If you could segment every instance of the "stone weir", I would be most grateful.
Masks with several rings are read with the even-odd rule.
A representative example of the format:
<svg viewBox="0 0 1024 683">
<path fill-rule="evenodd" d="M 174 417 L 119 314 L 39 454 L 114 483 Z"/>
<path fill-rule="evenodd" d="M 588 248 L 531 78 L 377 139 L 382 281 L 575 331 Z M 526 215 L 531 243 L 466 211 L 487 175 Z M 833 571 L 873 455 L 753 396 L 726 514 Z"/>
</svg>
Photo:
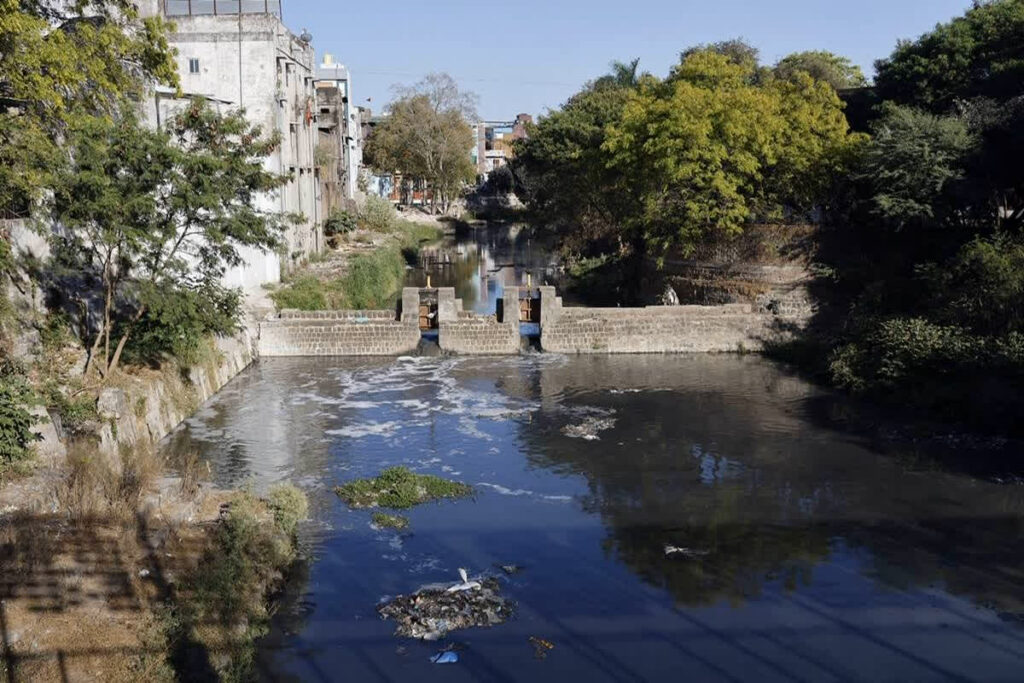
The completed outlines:
<svg viewBox="0 0 1024 683">
<path fill-rule="evenodd" d="M 588 308 L 565 307 L 553 287 L 506 289 L 494 315 L 477 315 L 463 310 L 462 301 L 456 298 L 453 288 L 424 289 L 406 288 L 395 310 L 306 312 L 287 310 L 260 323 L 259 356 L 396 356 L 414 353 L 424 337 L 436 339 L 441 351 L 462 355 L 513 355 L 523 348 L 520 323 L 531 323 L 534 333 L 539 326 L 541 350 L 560 353 L 663 353 L 756 351 L 802 325 L 803 318 L 783 316 L 745 304 L 714 306 L 655 306 L 640 308 Z"/>
</svg>

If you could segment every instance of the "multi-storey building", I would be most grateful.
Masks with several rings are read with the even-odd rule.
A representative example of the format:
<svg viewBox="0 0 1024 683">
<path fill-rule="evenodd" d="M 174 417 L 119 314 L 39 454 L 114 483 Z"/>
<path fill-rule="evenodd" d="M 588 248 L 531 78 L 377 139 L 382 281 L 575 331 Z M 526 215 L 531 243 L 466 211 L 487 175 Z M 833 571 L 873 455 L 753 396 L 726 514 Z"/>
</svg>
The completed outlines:
<svg viewBox="0 0 1024 683">
<path fill-rule="evenodd" d="M 250 287 L 279 280 L 282 272 L 323 247 L 319 180 L 314 159 L 317 139 L 314 57 L 310 34 L 294 35 L 283 25 L 280 0 L 145 0 L 142 10 L 150 15 L 163 14 L 177 26 L 169 41 L 175 49 L 183 94 L 156 90 L 148 115 L 158 125 L 190 98 L 203 97 L 223 109 L 243 108 L 247 118 L 267 132 L 278 131 L 282 144 L 266 160 L 267 169 L 291 178 L 283 189 L 258 199 L 262 209 L 298 219 L 286 231 L 283 248 L 277 253 L 263 253 L 255 249 L 244 249 L 245 264 L 228 272 L 225 283 L 231 286 Z"/>
<path fill-rule="evenodd" d="M 322 214 L 326 215 L 332 209 L 338 207 L 350 207 L 360 194 L 358 181 L 362 162 L 362 121 L 360 109 L 355 106 L 351 98 L 351 75 L 344 65 L 336 63 L 330 54 L 324 54 L 323 61 L 316 73 L 315 86 L 319 136 L 317 150 L 317 161 L 321 171 L 322 197 Z"/>
</svg>

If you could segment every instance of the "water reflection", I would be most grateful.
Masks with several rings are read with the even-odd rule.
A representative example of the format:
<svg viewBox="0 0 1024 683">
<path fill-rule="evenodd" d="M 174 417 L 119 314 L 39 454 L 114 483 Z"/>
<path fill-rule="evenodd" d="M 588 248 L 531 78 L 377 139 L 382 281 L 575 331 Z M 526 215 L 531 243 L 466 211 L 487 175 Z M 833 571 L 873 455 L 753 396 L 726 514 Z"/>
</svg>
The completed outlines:
<svg viewBox="0 0 1024 683">
<path fill-rule="evenodd" d="M 332 360 L 273 360 L 248 371 L 175 435 L 170 451 L 198 448 L 224 484 L 252 480 L 258 488 L 283 478 L 297 480 L 312 494 L 315 519 L 306 532 L 312 555 L 308 588 L 297 597 L 260 655 L 267 677 L 334 680 L 330 672 L 345 671 L 350 679 L 600 680 L 830 680 L 1014 680 L 1024 664 L 1024 525 L 1024 493 L 1019 486 L 999 485 L 953 472 L 910 470 L 900 459 L 875 451 L 865 439 L 820 421 L 820 403 L 830 398 L 760 359 L 711 356 L 572 358 L 542 355 L 506 359 Z M 456 635 L 468 648 L 456 673 L 441 673 L 427 662 L 431 645 L 396 642 L 372 609 L 380 598 L 453 577 L 458 566 L 485 572 L 495 563 L 522 563 L 528 570 L 506 581 L 506 591 L 520 603 L 519 618 L 501 627 Z M 476 499 L 412 510 L 412 533 L 403 535 L 370 528 L 368 512 L 346 510 L 329 491 L 335 483 L 398 463 L 476 485 Z M 533 659 L 526 638 L 532 634 L 556 642 L 556 651 L 542 663 Z"/>
<path fill-rule="evenodd" d="M 426 287 L 428 275 L 433 287 L 455 287 L 457 298 L 462 298 L 464 310 L 487 315 L 493 314 L 505 288 L 528 285 L 557 284 L 557 260 L 552 254 L 550 238 L 526 225 L 488 225 L 462 229 L 439 244 L 423 247 L 420 257 L 420 267 L 409 272 L 405 286 Z"/>
</svg>

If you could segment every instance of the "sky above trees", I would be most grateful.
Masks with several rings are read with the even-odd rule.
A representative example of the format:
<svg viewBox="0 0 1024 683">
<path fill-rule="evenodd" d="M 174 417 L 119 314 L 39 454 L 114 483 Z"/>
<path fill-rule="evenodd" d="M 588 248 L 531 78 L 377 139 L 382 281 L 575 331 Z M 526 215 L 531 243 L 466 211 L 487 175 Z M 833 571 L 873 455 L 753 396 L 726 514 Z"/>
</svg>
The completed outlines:
<svg viewBox="0 0 1024 683">
<path fill-rule="evenodd" d="M 772 63 L 789 53 L 823 48 L 848 57 L 871 76 L 873 60 L 889 55 L 899 39 L 914 38 L 969 8 L 970 0 L 863 0 L 854 3 L 817 0 L 716 0 L 635 0 L 629 3 L 534 0 L 519 0 L 514 3 L 482 3 L 454 0 L 425 5 L 411 0 L 393 0 L 386 8 L 356 7 L 348 3 L 327 3 L 310 0 L 284 0 L 285 23 L 294 30 L 310 29 L 319 56 L 326 50 L 352 69 L 356 100 L 379 111 L 392 97 L 391 85 L 414 82 L 431 72 L 448 72 L 464 87 L 480 94 L 480 114 L 487 119 L 509 119 L 521 111 L 536 115 L 562 104 L 584 82 L 606 72 L 610 60 L 628 61 L 639 56 L 642 69 L 661 74 L 678 61 L 679 51 L 694 45 L 741 37 L 759 49 L 763 63 Z"/>
</svg>

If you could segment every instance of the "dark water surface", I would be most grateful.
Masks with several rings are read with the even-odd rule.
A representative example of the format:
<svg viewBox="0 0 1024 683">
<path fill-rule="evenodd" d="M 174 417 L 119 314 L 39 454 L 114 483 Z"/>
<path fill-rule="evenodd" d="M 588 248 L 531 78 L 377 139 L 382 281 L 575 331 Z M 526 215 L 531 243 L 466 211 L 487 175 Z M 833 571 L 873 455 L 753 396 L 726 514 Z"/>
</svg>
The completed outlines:
<svg viewBox="0 0 1024 683">
<path fill-rule="evenodd" d="M 823 416 L 828 397 L 759 358 L 719 356 L 575 358 L 537 354 L 507 359 L 275 359 L 262 361 L 234 381 L 171 438 L 171 454 L 197 447 L 222 485 L 252 484 L 257 490 L 288 479 L 310 492 L 313 520 L 302 530 L 310 561 L 301 568 L 258 658 L 264 680 L 341 681 L 837 681 L 1024 680 L 1024 488 L 931 469 L 873 450 L 859 438 L 833 429 Z M 494 563 L 524 565 L 525 571 L 502 579 L 504 595 L 518 602 L 517 618 L 497 627 L 456 632 L 447 640 L 464 646 L 457 665 L 432 665 L 427 658 L 445 644 L 401 640 L 374 610 L 381 598 L 414 591 L 425 583 L 455 581 L 459 566 L 474 574 L 495 572 Z M 475 498 L 418 507 L 410 512 L 411 530 L 401 533 L 371 528 L 369 511 L 350 511 L 331 491 L 332 486 L 398 464 L 473 484 Z M 556 645 L 545 660 L 536 659 L 528 637 L 545 638 Z M 666 544 L 693 551 L 665 555 Z"/>
</svg>

